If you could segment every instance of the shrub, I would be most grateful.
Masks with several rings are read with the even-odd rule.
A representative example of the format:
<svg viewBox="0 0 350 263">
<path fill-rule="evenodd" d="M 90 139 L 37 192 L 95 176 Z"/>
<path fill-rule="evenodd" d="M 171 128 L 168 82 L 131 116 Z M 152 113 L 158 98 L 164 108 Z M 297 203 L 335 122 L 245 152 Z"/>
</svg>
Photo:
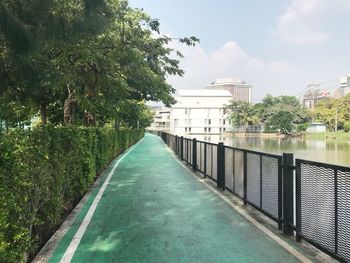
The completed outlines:
<svg viewBox="0 0 350 263">
<path fill-rule="evenodd" d="M 307 122 L 299 124 L 296 126 L 297 133 L 298 132 L 302 132 L 306 131 L 309 126 L 309 123 Z"/>
<path fill-rule="evenodd" d="M 350 130 L 350 122 L 349 121 L 345 121 L 344 124 L 343 128 L 344 126 L 344 130 L 347 134 Z"/>
<path fill-rule="evenodd" d="M 116 132 L 112 129 L 102 128 L 84 128 L 72 126 L 59 128 L 47 127 L 24 131 L 13 131 L 8 134 L 0 136 L 0 262 L 21 262 L 26 258 L 34 255 L 40 245 L 46 241 L 64 219 L 65 215 L 72 209 L 92 185 L 98 173 L 102 171 L 111 160 L 143 136 L 143 131 L 122 131 Z"/>
</svg>

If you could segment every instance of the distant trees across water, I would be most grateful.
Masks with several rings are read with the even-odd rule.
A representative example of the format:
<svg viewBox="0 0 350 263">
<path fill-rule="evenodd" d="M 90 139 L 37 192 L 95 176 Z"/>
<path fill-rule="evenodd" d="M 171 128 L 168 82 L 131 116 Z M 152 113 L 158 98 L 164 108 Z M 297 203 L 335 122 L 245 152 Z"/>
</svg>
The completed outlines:
<svg viewBox="0 0 350 263">
<path fill-rule="evenodd" d="M 262 125 L 264 131 L 270 133 L 280 133 L 289 134 L 295 132 L 302 132 L 307 130 L 310 122 L 320 122 L 326 124 L 330 131 L 334 131 L 336 124 L 338 129 L 344 129 L 347 133 L 350 129 L 350 95 L 348 95 L 339 99 L 326 99 L 317 104 L 315 108 L 310 110 L 303 107 L 295 96 L 281 96 L 275 97 L 271 95 L 267 95 L 261 102 L 253 105 L 246 102 L 237 101 L 233 101 L 228 105 L 226 105 L 226 109 L 230 114 L 232 125 L 236 127 L 255 125 Z"/>
</svg>

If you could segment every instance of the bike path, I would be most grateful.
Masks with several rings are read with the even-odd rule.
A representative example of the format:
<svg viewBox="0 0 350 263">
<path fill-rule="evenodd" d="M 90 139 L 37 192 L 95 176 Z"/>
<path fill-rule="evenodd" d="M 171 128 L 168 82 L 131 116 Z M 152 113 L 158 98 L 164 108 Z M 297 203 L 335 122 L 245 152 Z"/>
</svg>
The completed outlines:
<svg viewBox="0 0 350 263">
<path fill-rule="evenodd" d="M 74 253 L 71 262 L 204 262 L 299 262 L 296 258 L 239 214 L 215 194 L 194 178 L 189 171 L 176 161 L 166 146 L 157 136 L 146 134 L 143 140 L 122 159 L 112 176 Z M 91 196 L 72 226 L 60 242 L 48 262 L 60 262 L 67 249 L 72 243 L 73 238 L 84 219 L 99 189 L 97 189 Z"/>
</svg>

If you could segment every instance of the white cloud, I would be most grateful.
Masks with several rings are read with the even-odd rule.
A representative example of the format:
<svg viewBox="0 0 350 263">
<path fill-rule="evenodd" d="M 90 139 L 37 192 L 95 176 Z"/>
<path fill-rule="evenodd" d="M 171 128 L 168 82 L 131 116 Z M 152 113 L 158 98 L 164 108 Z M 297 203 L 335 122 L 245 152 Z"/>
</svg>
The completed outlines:
<svg viewBox="0 0 350 263">
<path fill-rule="evenodd" d="M 248 82 L 253 83 L 253 100 L 259 100 L 268 93 L 272 93 L 276 96 L 287 92 L 287 84 L 290 79 L 290 64 L 286 61 L 277 61 L 267 62 L 250 55 L 241 48 L 237 43 L 232 41 L 225 44 L 225 45 L 211 53 L 206 53 L 199 45 L 195 47 L 189 47 L 177 44 L 174 44 L 174 48 L 179 50 L 183 53 L 185 57 L 181 62 L 180 66 L 187 72 L 183 78 L 177 77 L 171 77 L 167 80 L 177 89 L 200 89 L 218 78 L 231 77 L 237 77 Z"/>
<path fill-rule="evenodd" d="M 277 22 L 276 28 L 273 33 L 279 38 L 284 41 L 289 43 L 300 44 L 312 44 L 325 42 L 330 37 L 328 33 L 322 30 L 321 25 L 321 19 L 324 15 L 325 9 L 328 0 L 293 0 L 284 13 L 278 17 Z"/>
<path fill-rule="evenodd" d="M 326 30 L 326 26 L 329 21 L 336 18 L 340 15 L 346 15 L 350 8 L 350 0 L 292 0 L 290 4 L 283 13 L 278 18 L 276 28 L 272 33 L 280 39 L 288 43 L 299 44 L 316 44 L 325 42 L 331 38 L 331 34 Z"/>
</svg>

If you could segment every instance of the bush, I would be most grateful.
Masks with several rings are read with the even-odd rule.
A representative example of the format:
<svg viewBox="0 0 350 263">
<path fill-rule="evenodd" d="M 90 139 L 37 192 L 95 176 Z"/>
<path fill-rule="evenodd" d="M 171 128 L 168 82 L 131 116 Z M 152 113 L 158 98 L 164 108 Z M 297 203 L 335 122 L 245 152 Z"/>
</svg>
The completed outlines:
<svg viewBox="0 0 350 263">
<path fill-rule="evenodd" d="M 296 127 L 297 132 L 304 132 L 308 129 L 309 125 L 309 124 L 308 122 L 304 122 L 306 123 L 298 124 Z"/>
<path fill-rule="evenodd" d="M 350 122 L 349 121 L 345 121 L 344 124 L 343 128 L 344 126 L 344 130 L 347 134 L 350 130 Z"/>
<path fill-rule="evenodd" d="M 92 185 L 96 177 L 106 166 L 111 160 L 143 136 L 143 131 L 122 131 L 116 132 L 112 129 L 102 128 L 83 128 L 71 126 L 58 128 L 48 127 L 24 131 L 13 131 L 6 135 L 0 136 L 0 256 L 0 262 L 22 262 L 26 258 L 34 255 L 39 246 L 43 244 L 63 221 L 65 216 L 76 204 Z"/>
</svg>

